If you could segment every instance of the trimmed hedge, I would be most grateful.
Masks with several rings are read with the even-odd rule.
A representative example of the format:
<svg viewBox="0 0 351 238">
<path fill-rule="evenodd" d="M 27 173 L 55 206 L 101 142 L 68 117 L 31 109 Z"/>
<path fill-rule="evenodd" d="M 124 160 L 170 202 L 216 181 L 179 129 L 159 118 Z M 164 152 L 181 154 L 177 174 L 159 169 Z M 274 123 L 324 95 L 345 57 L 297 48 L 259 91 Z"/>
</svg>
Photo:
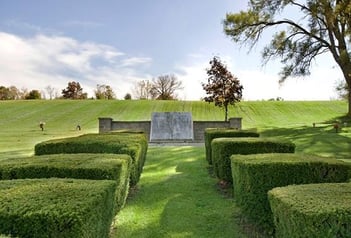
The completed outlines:
<svg viewBox="0 0 351 238">
<path fill-rule="evenodd" d="M 116 213 L 124 206 L 128 193 L 129 185 L 129 180 L 131 165 L 131 158 L 129 155 L 105 154 L 57 154 L 55 155 L 49 155 L 35 156 L 27 158 L 15 158 L 3 160 L 0 161 L 0 179 L 3 180 L 19 179 L 34 178 L 49 178 L 53 177 L 62 178 L 88 179 L 97 180 L 113 180 L 117 182 L 116 193 Z"/>
<path fill-rule="evenodd" d="M 299 154 L 277 154 L 234 155 L 231 157 L 231 161 L 233 178 L 234 196 L 238 205 L 240 206 L 244 214 L 268 230 L 273 229 L 273 220 L 267 196 L 267 192 L 273 188 L 293 184 L 323 183 L 332 182 L 343 182 L 348 181 L 349 177 L 350 164 L 335 159 L 318 157 L 318 156 Z"/>
<path fill-rule="evenodd" d="M 293 238 L 302 237 L 317 238 L 321 237 L 326 238 L 332 238 L 336 237 L 345 238 L 351 237 L 351 183 L 342 183 L 336 184 L 331 183 L 327 184 L 317 184 L 299 185 L 276 188 L 268 192 L 268 196 L 273 213 L 276 230 L 276 237 L 289 237 Z"/>
<path fill-rule="evenodd" d="M 246 155 L 248 154 L 271 153 L 294 153 L 295 149 L 295 144 L 289 142 L 285 142 L 281 140 L 261 138 L 219 138 L 212 140 L 211 146 L 212 148 L 212 160 L 215 173 L 218 178 L 225 181 L 232 183 L 233 181 L 231 167 L 230 157 L 234 154 L 242 154 Z"/>
<path fill-rule="evenodd" d="M 89 180 L 67 179 L 56 179 L 42 179 L 8 180 L 0 181 L 0 234 L 11 235 L 11 237 L 33 237 L 37 238 L 56 237 L 68 238 L 77 237 L 108 237 L 111 225 L 114 215 L 113 207 L 116 182 L 109 180 Z"/>
<path fill-rule="evenodd" d="M 231 128 L 206 128 L 204 134 L 205 143 L 206 155 L 206 159 L 211 166 L 212 162 L 212 158 L 211 157 L 212 153 L 211 144 L 212 140 L 218 138 L 239 137 L 259 137 L 259 133 L 250 131 L 240 130 L 235 129 Z"/>
<path fill-rule="evenodd" d="M 147 139 L 143 133 L 113 132 L 114 133 L 91 134 L 86 134 L 78 137 L 50 140 L 35 145 L 35 155 L 70 153 L 103 153 L 126 154 L 130 155 L 132 159 L 132 166 L 130 180 L 131 186 L 136 185 L 140 178 L 145 161 L 148 145 Z"/>
</svg>

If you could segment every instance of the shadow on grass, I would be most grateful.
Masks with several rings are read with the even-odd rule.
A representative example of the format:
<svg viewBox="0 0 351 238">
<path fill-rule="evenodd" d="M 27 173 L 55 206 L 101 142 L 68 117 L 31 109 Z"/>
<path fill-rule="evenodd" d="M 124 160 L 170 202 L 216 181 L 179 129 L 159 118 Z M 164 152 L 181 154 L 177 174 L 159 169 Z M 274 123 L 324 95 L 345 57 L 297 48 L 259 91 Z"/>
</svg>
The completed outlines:
<svg viewBox="0 0 351 238">
<path fill-rule="evenodd" d="M 138 189 L 137 194 L 129 199 L 126 206 L 117 217 L 115 233 L 110 237 L 230 237 L 249 237 L 242 233 L 238 216 L 239 212 L 232 198 L 222 195 L 218 192 L 216 184 L 217 180 L 208 174 L 207 163 L 205 159 L 205 152 L 203 147 L 198 148 L 194 147 L 168 147 L 156 148 L 149 149 L 146 165 Z"/>
<path fill-rule="evenodd" d="M 335 157 L 339 159 L 350 159 L 351 143 L 351 128 L 346 126 L 341 126 L 337 132 L 332 123 L 328 122 L 324 122 L 323 124 L 316 124 L 315 128 L 311 125 L 312 126 L 305 126 L 290 128 L 278 128 L 268 129 L 261 131 L 261 137 L 273 137 L 290 140 L 296 144 L 296 153 L 308 153 L 331 157 Z"/>
</svg>

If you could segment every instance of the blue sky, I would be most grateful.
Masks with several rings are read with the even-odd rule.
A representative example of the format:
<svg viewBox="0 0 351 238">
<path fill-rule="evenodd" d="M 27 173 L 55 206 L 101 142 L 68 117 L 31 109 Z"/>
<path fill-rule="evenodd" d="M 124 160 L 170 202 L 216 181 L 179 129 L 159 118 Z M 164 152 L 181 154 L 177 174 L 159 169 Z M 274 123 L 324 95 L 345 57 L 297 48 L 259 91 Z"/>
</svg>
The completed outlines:
<svg viewBox="0 0 351 238">
<path fill-rule="evenodd" d="M 184 90 L 177 92 L 181 100 L 197 100 L 205 96 L 200 83 L 206 81 L 206 68 L 210 59 L 216 55 L 220 56 L 234 75 L 238 77 L 244 87 L 244 100 L 256 100 L 282 97 L 287 100 L 326 100 L 335 98 L 334 85 L 336 80 L 342 79 L 340 72 L 326 56 L 316 64 L 310 77 L 303 79 L 289 79 L 283 86 L 279 86 L 278 79 L 279 63 L 273 62 L 261 67 L 260 51 L 271 35 L 267 34 L 260 44 L 249 53 L 248 49 L 234 44 L 222 31 L 222 22 L 227 12 L 236 12 L 246 9 L 247 1 L 223 0 L 193 0 L 189 1 L 179 0 L 168 1 L 164 0 L 106 0 L 102 1 L 92 0 L 32 0 L 2 0 L 0 6 L 0 85 L 8 86 L 13 85 L 22 88 L 43 90 L 49 85 L 57 89 L 58 95 L 69 81 L 78 81 L 91 98 L 97 84 L 108 84 L 113 88 L 119 98 L 123 98 L 126 93 L 133 93 L 133 85 L 140 80 L 149 80 L 162 74 L 174 74 L 184 83 Z"/>
</svg>

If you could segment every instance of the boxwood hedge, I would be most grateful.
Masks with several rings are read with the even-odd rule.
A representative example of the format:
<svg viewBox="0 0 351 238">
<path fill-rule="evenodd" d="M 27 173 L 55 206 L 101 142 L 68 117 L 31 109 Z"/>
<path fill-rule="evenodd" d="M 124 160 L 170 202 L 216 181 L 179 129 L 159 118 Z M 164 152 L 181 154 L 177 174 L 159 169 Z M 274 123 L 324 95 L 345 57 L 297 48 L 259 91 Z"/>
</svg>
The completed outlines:
<svg viewBox="0 0 351 238">
<path fill-rule="evenodd" d="M 250 218 L 262 226 L 269 230 L 273 230 L 273 220 L 267 196 L 267 192 L 273 188 L 293 184 L 325 183 L 330 182 L 344 182 L 348 180 L 349 176 L 350 166 L 348 163 L 334 159 L 302 154 L 282 154 L 277 153 L 273 154 L 234 155 L 231 157 L 233 180 L 234 196 L 237 203 L 247 217 Z"/>
<path fill-rule="evenodd" d="M 294 153 L 295 149 L 295 145 L 290 142 L 280 140 L 263 138 L 219 138 L 212 140 L 211 146 L 212 148 L 212 159 L 215 175 L 220 179 L 232 183 L 232 176 L 231 167 L 230 156 L 234 154 L 244 154 L 273 153 Z"/>
<path fill-rule="evenodd" d="M 211 145 L 212 140 L 217 138 L 236 137 L 259 137 L 259 133 L 251 131 L 232 129 L 234 128 L 207 128 L 204 133 L 205 143 L 206 155 L 206 159 L 210 165 L 212 164 L 212 160 L 211 156 L 212 152 Z"/>
<path fill-rule="evenodd" d="M 67 179 L 37 179 L 15 180 L 6 180 L 0 181 L 0 234 L 10 235 L 12 237 L 34 237 L 38 238 L 51 237 L 65 237 L 69 238 L 74 237 L 108 237 L 112 220 L 114 216 L 114 212 L 113 207 L 116 182 L 111 180 L 89 180 Z"/>
<path fill-rule="evenodd" d="M 0 179 L 4 180 L 32 178 L 49 178 L 53 177 L 62 178 L 88 179 L 99 180 L 113 180 L 117 182 L 116 193 L 116 213 L 123 207 L 128 193 L 129 185 L 129 180 L 131 165 L 131 158 L 129 155 L 111 154 L 57 154 L 55 155 L 49 155 L 35 156 L 27 158 L 14 158 L 2 160 L 0 162 Z"/>
<path fill-rule="evenodd" d="M 136 185 L 139 180 L 145 161 L 148 144 L 145 135 L 142 133 L 112 132 L 114 133 L 90 134 L 86 134 L 78 137 L 50 140 L 35 145 L 35 155 L 68 153 L 103 153 L 126 154 L 130 155 L 132 159 L 132 165 L 130 181 L 131 186 Z"/>
<path fill-rule="evenodd" d="M 317 238 L 321 237 L 326 238 L 333 238 L 337 237 L 344 238 L 351 237 L 351 183 L 328 183 L 326 184 L 293 185 L 285 187 L 275 188 L 268 192 L 269 199 L 274 218 L 274 223 L 276 227 L 276 237 L 289 237 L 293 238 L 302 237 Z"/>
</svg>

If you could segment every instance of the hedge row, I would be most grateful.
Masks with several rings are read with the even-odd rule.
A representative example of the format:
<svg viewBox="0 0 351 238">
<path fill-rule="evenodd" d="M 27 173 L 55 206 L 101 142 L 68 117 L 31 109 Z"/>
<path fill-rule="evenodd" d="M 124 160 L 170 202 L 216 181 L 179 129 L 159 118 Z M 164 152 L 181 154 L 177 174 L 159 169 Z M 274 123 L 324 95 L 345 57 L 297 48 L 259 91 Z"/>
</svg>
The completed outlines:
<svg viewBox="0 0 351 238">
<path fill-rule="evenodd" d="M 276 230 L 276 237 L 279 238 L 291 237 L 292 238 L 302 237 L 317 238 L 321 237 L 326 238 L 342 237 L 344 238 L 351 237 L 351 183 L 342 183 L 336 184 L 331 183 L 327 184 L 313 184 L 293 186 L 294 185 L 281 188 L 275 188 L 268 193 L 270 203 L 273 213 Z"/>
<path fill-rule="evenodd" d="M 284 154 L 277 153 L 273 154 L 234 155 L 231 158 L 234 193 L 236 201 L 246 215 L 260 225 L 268 230 L 274 229 L 272 214 L 267 196 L 267 192 L 273 188 L 293 184 L 325 183 L 332 182 L 343 182 L 347 181 L 349 177 L 350 165 L 344 162 L 333 159 L 309 155 L 297 154 Z"/>
<path fill-rule="evenodd" d="M 140 133 L 119 132 L 102 134 L 89 134 L 77 137 L 43 142 L 35 146 L 35 152 L 37 156 L 0 161 L 0 179 L 7 179 L 0 182 L 0 189 L 5 189 L 0 198 L 0 234 L 23 237 L 107 237 L 113 217 L 123 206 L 129 190 L 129 185 L 135 185 L 139 180 L 145 160 L 148 145 L 145 135 Z M 35 178 L 48 178 L 54 176 L 59 178 L 51 179 L 32 179 Z M 62 177 L 71 179 L 58 179 Z M 45 218 L 48 222 L 42 222 Z"/>
<path fill-rule="evenodd" d="M 146 137 L 143 133 L 128 133 L 112 132 L 114 133 L 92 134 L 86 134 L 78 137 L 50 140 L 35 145 L 35 155 L 69 153 L 103 153 L 126 154 L 130 155 L 132 159 L 132 166 L 130 178 L 131 187 L 137 184 L 140 178 L 145 161 L 148 145 Z"/>
<path fill-rule="evenodd" d="M 249 154 L 270 153 L 294 153 L 295 149 L 295 145 L 290 142 L 286 142 L 279 140 L 272 139 L 254 138 L 219 138 L 212 140 L 211 146 L 212 148 L 212 160 L 214 169 L 216 176 L 220 179 L 231 183 L 233 182 L 230 157 L 235 154 L 241 154 L 245 155 Z"/>
<path fill-rule="evenodd" d="M 18 158 L 2 160 L 0 164 L 0 180 L 43 178 L 49 178 L 53 177 L 62 178 L 88 179 L 95 180 L 113 180 L 117 182 L 116 193 L 116 213 L 124 206 L 129 187 L 129 178 L 131 166 L 131 158 L 129 155 L 105 154 L 58 154 L 56 155 L 49 155 L 35 156 L 28 158 Z"/>
<path fill-rule="evenodd" d="M 33 237 L 37 238 L 56 237 L 68 238 L 75 237 L 108 237 L 110 229 L 110 225 L 114 216 L 114 210 L 113 206 L 115 197 L 116 182 L 111 180 L 94 180 L 60 179 L 56 178 L 54 179 L 42 179 L 8 180 L 0 181 L 0 234 L 10 235 L 12 237 Z"/>
<path fill-rule="evenodd" d="M 206 128 L 204 134 L 205 143 L 206 155 L 206 159 L 211 166 L 212 162 L 212 149 L 211 144 L 212 140 L 218 138 L 239 137 L 259 137 L 259 133 L 251 131 L 240 130 L 228 128 Z"/>
</svg>

